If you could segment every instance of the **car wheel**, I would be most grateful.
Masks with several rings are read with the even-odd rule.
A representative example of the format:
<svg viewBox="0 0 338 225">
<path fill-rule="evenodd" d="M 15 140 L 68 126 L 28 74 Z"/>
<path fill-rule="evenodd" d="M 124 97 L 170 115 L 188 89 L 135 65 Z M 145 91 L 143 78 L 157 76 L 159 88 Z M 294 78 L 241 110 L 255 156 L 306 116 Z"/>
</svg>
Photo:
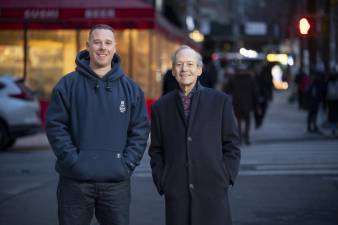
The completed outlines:
<svg viewBox="0 0 338 225">
<path fill-rule="evenodd" d="M 6 147 L 7 145 L 10 141 L 9 135 L 7 129 L 4 124 L 3 125 L 0 121 L 0 150 L 6 150 Z"/>
<path fill-rule="evenodd" d="M 7 149 L 13 147 L 16 141 L 16 139 L 14 138 L 13 138 L 9 139 L 9 140 L 4 147 L 4 149 Z"/>
</svg>

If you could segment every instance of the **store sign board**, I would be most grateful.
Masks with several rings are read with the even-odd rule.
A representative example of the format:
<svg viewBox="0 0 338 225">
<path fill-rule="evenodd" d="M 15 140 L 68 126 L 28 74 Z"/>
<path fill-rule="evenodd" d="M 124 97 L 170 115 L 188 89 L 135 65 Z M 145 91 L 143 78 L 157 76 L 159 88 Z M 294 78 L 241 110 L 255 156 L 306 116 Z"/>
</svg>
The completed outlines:
<svg viewBox="0 0 338 225">
<path fill-rule="evenodd" d="M 154 28 L 155 20 L 155 14 L 152 8 L 141 9 L 139 8 L 0 8 L 0 29 L 21 29 L 25 26 L 29 29 L 60 29 L 89 28 L 98 23 L 105 23 L 110 25 L 117 29 L 127 29 L 125 28 L 145 29 Z"/>
<path fill-rule="evenodd" d="M 57 9 L 27 9 L 25 10 L 24 11 L 24 16 L 22 16 L 26 19 L 55 19 L 59 18 L 59 10 Z"/>
<path fill-rule="evenodd" d="M 0 18 L 13 19 L 33 19 L 31 20 L 50 19 L 54 20 L 57 19 L 100 19 L 123 18 L 154 18 L 154 13 L 153 9 L 147 9 L 129 8 L 125 9 L 115 8 L 56 8 L 0 8 Z"/>
<path fill-rule="evenodd" d="M 94 19 L 109 18 L 113 18 L 115 15 L 115 11 L 112 9 L 86 9 L 85 12 L 85 18 L 90 19 Z"/>
</svg>

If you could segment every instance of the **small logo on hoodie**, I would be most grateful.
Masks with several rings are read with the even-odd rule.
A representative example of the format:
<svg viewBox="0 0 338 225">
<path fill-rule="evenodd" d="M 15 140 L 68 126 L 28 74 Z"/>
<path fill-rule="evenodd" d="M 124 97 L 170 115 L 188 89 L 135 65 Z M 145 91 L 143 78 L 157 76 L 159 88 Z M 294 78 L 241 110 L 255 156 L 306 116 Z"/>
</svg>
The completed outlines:
<svg viewBox="0 0 338 225">
<path fill-rule="evenodd" d="M 125 102 L 126 101 L 121 101 L 119 108 L 120 112 L 123 113 L 126 111 Z"/>
</svg>

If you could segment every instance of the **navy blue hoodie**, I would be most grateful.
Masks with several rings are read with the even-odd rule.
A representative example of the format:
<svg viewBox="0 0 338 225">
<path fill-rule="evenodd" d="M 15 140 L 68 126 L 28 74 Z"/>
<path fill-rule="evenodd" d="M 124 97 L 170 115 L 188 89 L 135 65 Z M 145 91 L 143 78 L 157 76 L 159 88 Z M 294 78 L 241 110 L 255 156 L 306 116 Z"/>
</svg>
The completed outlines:
<svg viewBox="0 0 338 225">
<path fill-rule="evenodd" d="M 79 53 L 76 59 L 77 67 L 75 71 L 63 77 L 55 87 L 53 91 L 46 118 L 46 130 L 48 139 L 57 158 L 56 169 L 60 175 L 78 180 L 93 181 L 121 181 L 129 178 L 133 170 L 139 163 L 145 150 L 149 132 L 149 127 L 145 105 L 143 92 L 135 83 L 126 77 L 120 67 L 120 58 L 115 54 L 112 61 L 112 69 L 101 79 L 89 66 L 89 52 L 85 50 Z"/>
</svg>

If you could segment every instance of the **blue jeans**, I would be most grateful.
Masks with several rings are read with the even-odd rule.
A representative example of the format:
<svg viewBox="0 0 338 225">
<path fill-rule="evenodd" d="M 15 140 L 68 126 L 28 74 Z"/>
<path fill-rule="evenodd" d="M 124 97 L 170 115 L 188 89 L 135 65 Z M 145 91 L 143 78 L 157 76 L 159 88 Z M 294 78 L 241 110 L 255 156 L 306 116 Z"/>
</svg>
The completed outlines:
<svg viewBox="0 0 338 225">
<path fill-rule="evenodd" d="M 115 182 L 87 182 L 77 181 L 64 177 L 60 177 L 57 190 L 58 210 L 59 225 L 90 225 L 95 210 L 95 215 L 98 221 L 102 225 L 128 225 L 129 223 L 130 189 L 130 179 L 124 181 L 113 183 Z"/>
</svg>

